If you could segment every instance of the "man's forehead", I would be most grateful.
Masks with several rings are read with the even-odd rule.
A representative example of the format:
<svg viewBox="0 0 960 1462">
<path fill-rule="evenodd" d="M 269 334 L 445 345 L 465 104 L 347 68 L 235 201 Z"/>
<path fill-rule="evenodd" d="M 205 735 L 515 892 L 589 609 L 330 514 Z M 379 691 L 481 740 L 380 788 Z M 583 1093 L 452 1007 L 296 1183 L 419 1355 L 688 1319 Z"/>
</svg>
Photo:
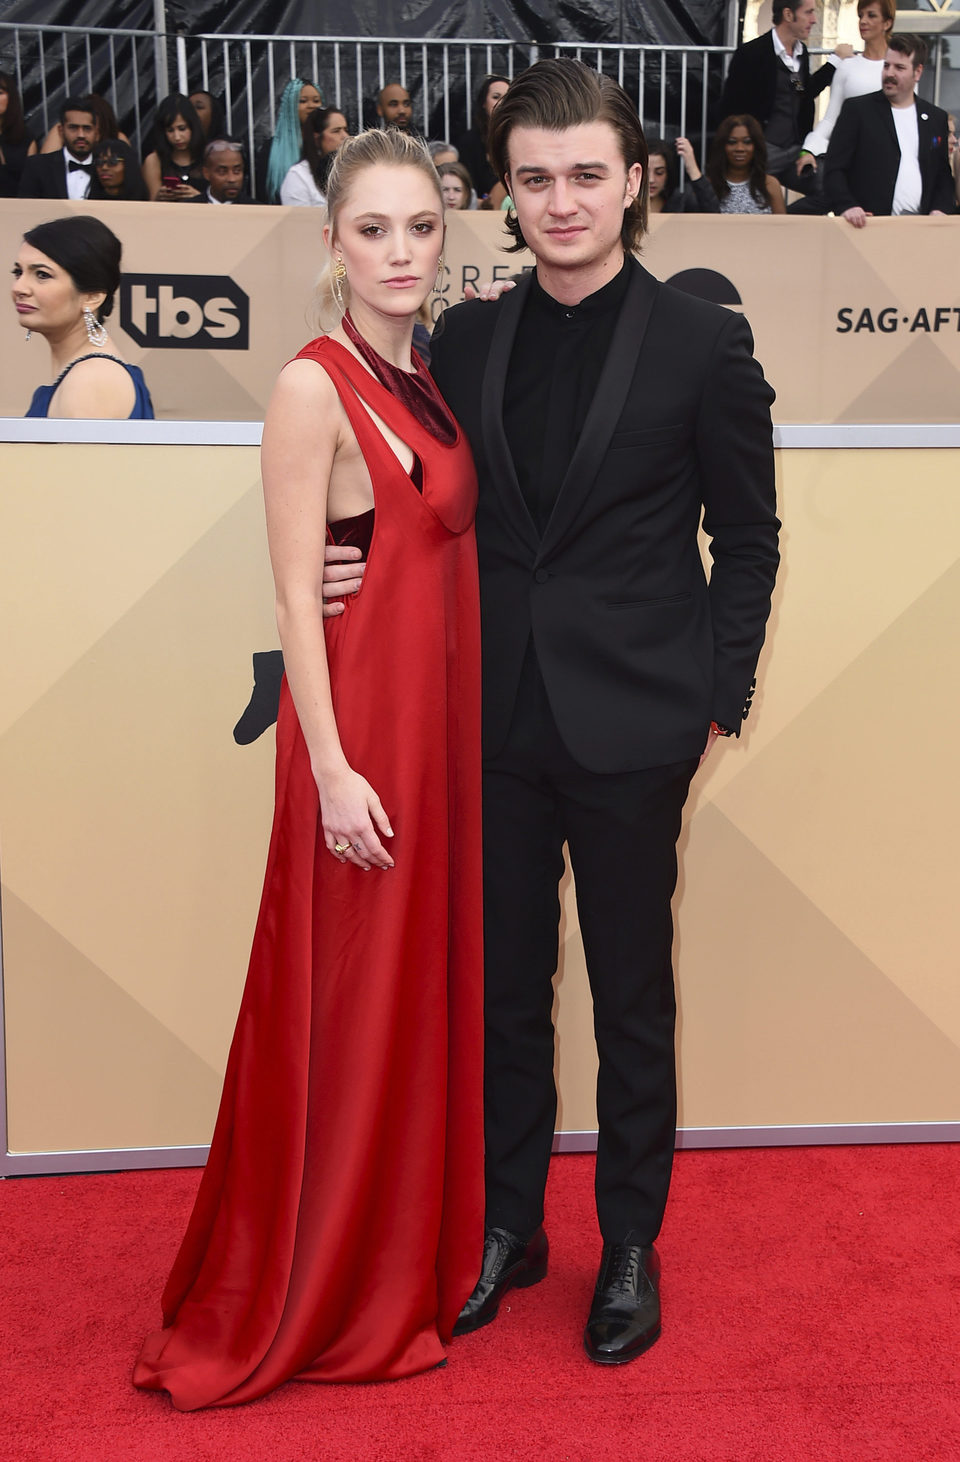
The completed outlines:
<svg viewBox="0 0 960 1462">
<path fill-rule="evenodd" d="M 603 120 L 594 121 L 562 129 L 553 129 L 516 125 L 508 133 L 507 146 L 511 166 L 515 169 L 528 166 L 548 165 L 559 168 L 570 168 L 588 162 L 604 162 L 611 166 L 624 165 L 619 135 L 611 124 Z"/>
<path fill-rule="evenodd" d="M 409 94 L 405 89 L 397 84 L 393 84 L 386 87 L 381 95 L 383 100 L 389 102 L 401 102 L 409 100 Z"/>
</svg>

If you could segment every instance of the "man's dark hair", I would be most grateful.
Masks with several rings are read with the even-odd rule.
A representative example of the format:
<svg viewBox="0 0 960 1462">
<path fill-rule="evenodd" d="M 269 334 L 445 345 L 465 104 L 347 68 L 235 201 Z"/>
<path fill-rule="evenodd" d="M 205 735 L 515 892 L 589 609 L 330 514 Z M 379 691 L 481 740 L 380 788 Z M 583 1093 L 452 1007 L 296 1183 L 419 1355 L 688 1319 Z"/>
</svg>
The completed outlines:
<svg viewBox="0 0 960 1462">
<path fill-rule="evenodd" d="M 73 112 L 87 113 L 93 118 L 94 122 L 98 122 L 97 109 L 90 96 L 74 96 L 66 96 L 61 106 L 59 118 L 61 125 L 65 122 L 67 112 Z"/>
<path fill-rule="evenodd" d="M 794 15 L 799 7 L 800 0 L 794 0 L 794 3 L 789 3 L 789 0 L 773 0 L 771 15 L 772 23 L 775 28 L 782 22 L 785 11 L 790 10 Z"/>
<path fill-rule="evenodd" d="M 104 293 L 105 299 L 96 314 L 101 322 L 111 314 L 116 290 L 120 284 L 121 242 L 99 219 L 89 215 L 74 215 L 38 225 L 23 235 L 25 242 L 52 260 L 68 274 L 79 293 Z"/>
<path fill-rule="evenodd" d="M 597 121 L 607 122 L 615 131 L 626 168 L 638 163 L 644 172 L 640 192 L 624 213 L 621 236 L 625 251 L 630 252 L 637 248 L 647 227 L 647 147 L 638 113 L 624 90 L 611 77 L 598 73 L 579 61 L 568 58 L 540 60 L 515 79 L 491 116 L 487 150 L 494 168 L 509 193 L 509 157 L 508 148 L 510 132 L 517 126 L 559 131 Z M 505 214 L 506 226 L 514 240 L 511 252 L 527 247 L 514 209 Z"/>
<path fill-rule="evenodd" d="M 912 60 L 914 69 L 927 63 L 928 55 L 928 46 L 924 39 L 919 35 L 907 33 L 896 33 L 889 36 L 887 43 L 888 50 L 892 50 Z"/>
</svg>

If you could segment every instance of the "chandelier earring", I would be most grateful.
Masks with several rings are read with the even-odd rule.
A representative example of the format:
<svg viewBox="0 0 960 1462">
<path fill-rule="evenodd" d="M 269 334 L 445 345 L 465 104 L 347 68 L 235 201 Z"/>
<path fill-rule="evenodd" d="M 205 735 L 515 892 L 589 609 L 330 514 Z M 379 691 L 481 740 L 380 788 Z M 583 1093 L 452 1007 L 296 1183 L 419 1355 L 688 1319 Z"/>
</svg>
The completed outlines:
<svg viewBox="0 0 960 1462">
<path fill-rule="evenodd" d="M 100 347 L 106 344 L 108 340 L 108 333 L 102 324 L 97 318 L 90 307 L 84 307 L 83 312 L 83 317 L 89 343 L 94 346 Z"/>
<path fill-rule="evenodd" d="M 31 340 L 32 335 L 32 331 L 28 329 L 25 335 L 25 341 L 28 342 Z"/>
<path fill-rule="evenodd" d="M 343 285 L 347 278 L 347 272 L 341 256 L 336 261 L 333 270 L 333 290 L 338 305 L 341 310 L 345 310 L 345 303 L 343 295 Z"/>
<path fill-rule="evenodd" d="M 446 269 L 442 251 L 438 261 L 437 274 L 434 287 L 434 292 L 438 294 L 442 292 L 444 286 Z"/>
</svg>

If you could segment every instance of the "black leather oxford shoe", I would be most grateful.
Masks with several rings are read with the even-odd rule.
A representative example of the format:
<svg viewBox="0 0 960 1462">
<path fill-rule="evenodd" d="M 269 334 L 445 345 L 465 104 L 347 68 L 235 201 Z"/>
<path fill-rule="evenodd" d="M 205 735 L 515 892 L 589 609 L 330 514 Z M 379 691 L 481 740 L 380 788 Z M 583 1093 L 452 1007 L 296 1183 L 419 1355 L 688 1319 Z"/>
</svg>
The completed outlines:
<svg viewBox="0 0 960 1462">
<path fill-rule="evenodd" d="M 624 1244 L 604 1244 L 594 1297 L 584 1335 L 584 1344 L 587 1355 L 596 1363 L 613 1365 L 626 1363 L 647 1350 L 661 1334 L 661 1318 L 659 1294 L 660 1262 L 655 1248 Z"/>
<path fill-rule="evenodd" d="M 547 1273 L 548 1241 L 542 1226 L 528 1242 L 500 1227 L 487 1230 L 480 1278 L 454 1326 L 453 1336 L 460 1336 L 481 1328 L 495 1318 L 504 1295 L 512 1288 L 530 1287 L 543 1279 Z"/>
</svg>

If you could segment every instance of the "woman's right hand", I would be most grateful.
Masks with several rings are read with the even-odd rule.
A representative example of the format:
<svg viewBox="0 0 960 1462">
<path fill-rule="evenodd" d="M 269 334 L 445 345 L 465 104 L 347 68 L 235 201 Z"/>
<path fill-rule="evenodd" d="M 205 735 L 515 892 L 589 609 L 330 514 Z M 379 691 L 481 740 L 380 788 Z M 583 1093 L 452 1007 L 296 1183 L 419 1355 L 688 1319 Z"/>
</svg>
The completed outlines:
<svg viewBox="0 0 960 1462">
<path fill-rule="evenodd" d="M 342 863 L 350 862 L 367 871 L 376 866 L 384 870 L 394 867 L 394 861 L 381 842 L 379 834 L 388 838 L 394 836 L 389 820 L 375 791 L 363 777 L 347 765 L 339 772 L 315 776 L 321 803 L 321 818 L 327 850 Z"/>
</svg>

